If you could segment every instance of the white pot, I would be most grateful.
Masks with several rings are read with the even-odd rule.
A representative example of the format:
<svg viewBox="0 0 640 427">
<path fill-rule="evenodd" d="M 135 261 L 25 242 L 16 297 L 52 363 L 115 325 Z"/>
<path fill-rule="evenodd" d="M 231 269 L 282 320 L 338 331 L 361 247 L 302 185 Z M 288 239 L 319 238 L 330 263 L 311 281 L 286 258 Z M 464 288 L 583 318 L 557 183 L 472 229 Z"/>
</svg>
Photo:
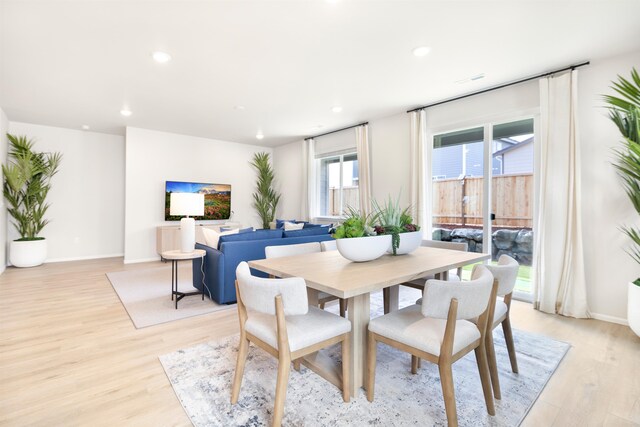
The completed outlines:
<svg viewBox="0 0 640 427">
<path fill-rule="evenodd" d="M 410 253 L 416 250 L 421 245 L 423 238 L 423 231 L 416 231 L 414 232 L 408 232 L 399 234 L 400 239 L 399 246 L 396 250 L 396 255 L 401 255 Z M 392 246 L 388 248 L 387 253 L 393 254 Z"/>
<path fill-rule="evenodd" d="M 383 255 L 389 247 L 391 240 L 391 235 L 380 235 L 378 236 L 374 236 L 355 238 L 346 238 L 336 239 L 337 248 L 341 255 L 345 258 L 355 262 L 362 262 L 374 260 Z"/>
<path fill-rule="evenodd" d="M 47 243 L 45 239 L 40 240 L 24 241 L 12 241 L 10 244 L 9 259 L 11 264 L 16 267 L 31 267 L 43 264 L 47 257 Z"/>
<path fill-rule="evenodd" d="M 628 282 L 628 322 L 630 327 L 634 333 L 640 337 L 640 286 L 635 285 L 633 282 Z"/>
</svg>

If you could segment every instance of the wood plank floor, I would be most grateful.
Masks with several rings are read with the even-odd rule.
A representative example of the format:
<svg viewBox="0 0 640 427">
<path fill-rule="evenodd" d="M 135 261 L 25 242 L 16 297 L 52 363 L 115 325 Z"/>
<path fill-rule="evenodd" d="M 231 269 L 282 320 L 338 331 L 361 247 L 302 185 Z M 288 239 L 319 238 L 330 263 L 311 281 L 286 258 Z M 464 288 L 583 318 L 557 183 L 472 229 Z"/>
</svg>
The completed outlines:
<svg viewBox="0 0 640 427">
<path fill-rule="evenodd" d="M 158 360 L 158 356 L 184 347 L 238 333 L 237 313 L 233 309 L 136 330 L 106 277 L 107 272 L 147 268 L 158 263 L 124 265 L 121 258 L 107 259 L 49 264 L 29 269 L 8 268 L 0 277 L 0 425 L 14 426 L 35 425 L 117 425 L 150 426 L 189 425 L 189 421 L 175 395 Z M 573 347 L 524 422 L 525 426 L 640 426 L 640 340 L 627 327 L 594 320 L 577 320 L 542 314 L 531 309 L 530 304 L 514 302 L 512 315 L 514 327 L 570 342 Z"/>
</svg>

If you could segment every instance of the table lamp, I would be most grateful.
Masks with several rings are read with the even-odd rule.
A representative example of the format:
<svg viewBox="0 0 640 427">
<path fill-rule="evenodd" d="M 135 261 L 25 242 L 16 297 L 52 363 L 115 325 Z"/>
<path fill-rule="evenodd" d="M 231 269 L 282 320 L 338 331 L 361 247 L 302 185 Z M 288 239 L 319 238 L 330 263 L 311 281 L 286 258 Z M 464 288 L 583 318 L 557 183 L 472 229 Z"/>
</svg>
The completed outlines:
<svg viewBox="0 0 640 427">
<path fill-rule="evenodd" d="M 193 252 L 195 247 L 195 220 L 189 216 L 204 216 L 204 194 L 194 193 L 176 193 L 172 192 L 170 195 L 170 216 L 180 216 L 185 215 L 186 217 L 181 219 L 180 225 L 181 233 L 181 252 Z"/>
</svg>

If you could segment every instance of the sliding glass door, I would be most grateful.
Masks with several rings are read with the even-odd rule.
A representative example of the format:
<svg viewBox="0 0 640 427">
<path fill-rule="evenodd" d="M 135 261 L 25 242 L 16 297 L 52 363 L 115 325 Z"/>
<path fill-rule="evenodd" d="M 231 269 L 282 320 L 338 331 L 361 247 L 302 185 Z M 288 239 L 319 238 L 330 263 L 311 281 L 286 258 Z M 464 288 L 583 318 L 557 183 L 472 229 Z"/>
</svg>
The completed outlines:
<svg viewBox="0 0 640 427">
<path fill-rule="evenodd" d="M 433 240 L 467 243 L 468 251 L 491 254 L 494 264 L 503 253 L 517 259 L 521 266 L 516 288 L 519 298 L 530 299 L 531 291 L 531 264 L 533 257 L 533 211 L 534 119 L 528 119 L 502 123 L 488 123 L 481 126 L 441 133 L 434 135 L 432 157 L 432 216 Z M 472 266 L 463 269 L 463 278 L 469 278 Z"/>
</svg>

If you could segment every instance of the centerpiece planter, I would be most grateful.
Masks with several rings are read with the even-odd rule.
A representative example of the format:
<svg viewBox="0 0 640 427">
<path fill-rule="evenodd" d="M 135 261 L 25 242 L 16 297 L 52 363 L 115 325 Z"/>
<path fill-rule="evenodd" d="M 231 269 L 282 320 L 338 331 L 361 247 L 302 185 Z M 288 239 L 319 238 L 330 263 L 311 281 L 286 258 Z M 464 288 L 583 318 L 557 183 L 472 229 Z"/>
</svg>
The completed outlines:
<svg viewBox="0 0 640 427">
<path fill-rule="evenodd" d="M 412 232 L 399 233 L 399 245 L 396 251 L 396 255 L 401 255 L 408 254 L 414 251 L 421 246 L 423 235 L 422 231 L 416 231 Z M 387 253 L 393 253 L 393 249 L 394 248 L 390 247 L 387 249 Z"/>
<path fill-rule="evenodd" d="M 628 282 L 628 322 L 630 327 L 635 334 L 640 337 L 640 286 L 639 286 L 632 282 Z"/>
<path fill-rule="evenodd" d="M 353 238 L 348 238 L 336 239 L 337 249 L 342 256 L 350 261 L 361 262 L 371 261 L 376 259 L 385 254 L 391 243 L 391 235 L 380 235 L 376 236 L 372 236 Z"/>
<path fill-rule="evenodd" d="M 16 267 L 33 267 L 43 264 L 47 256 L 47 241 L 44 239 L 32 240 L 15 240 L 10 243 L 9 254 L 9 260 L 12 265 Z"/>
</svg>

